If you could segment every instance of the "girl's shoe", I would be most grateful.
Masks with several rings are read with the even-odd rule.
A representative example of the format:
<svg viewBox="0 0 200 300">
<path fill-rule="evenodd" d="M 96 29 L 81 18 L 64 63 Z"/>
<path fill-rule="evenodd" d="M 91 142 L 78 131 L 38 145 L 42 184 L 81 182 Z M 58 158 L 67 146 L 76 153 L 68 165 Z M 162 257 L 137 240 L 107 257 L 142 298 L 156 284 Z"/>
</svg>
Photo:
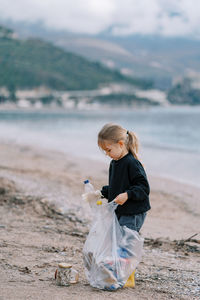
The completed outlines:
<svg viewBox="0 0 200 300">
<path fill-rule="evenodd" d="M 135 269 L 132 274 L 131 274 L 123 287 L 126 288 L 124 287 L 129 287 L 134 288 L 135 286 Z"/>
</svg>

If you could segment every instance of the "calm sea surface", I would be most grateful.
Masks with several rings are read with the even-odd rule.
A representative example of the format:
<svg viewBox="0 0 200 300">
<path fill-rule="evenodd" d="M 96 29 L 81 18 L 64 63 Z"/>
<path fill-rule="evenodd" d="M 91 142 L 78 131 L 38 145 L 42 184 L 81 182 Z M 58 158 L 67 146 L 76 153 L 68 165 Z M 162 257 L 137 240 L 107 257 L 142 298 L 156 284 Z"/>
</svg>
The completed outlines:
<svg viewBox="0 0 200 300">
<path fill-rule="evenodd" d="M 67 153 L 72 153 L 80 157 L 88 157 L 93 159 L 102 160 L 106 159 L 96 145 L 97 136 L 98 132 L 105 123 L 110 122 L 115 122 L 120 124 L 127 129 L 135 131 L 139 138 L 141 146 L 141 157 L 148 174 L 150 174 L 175 179 L 179 181 L 195 185 L 200 187 L 200 107 L 171 107 L 169 108 L 156 108 L 137 110 L 115 110 L 63 112 L 46 112 L 38 111 L 34 112 L 20 111 L 0 111 L 0 140 L 4 142 L 11 141 L 18 144 L 39 146 L 45 149 L 58 150 Z"/>
</svg>

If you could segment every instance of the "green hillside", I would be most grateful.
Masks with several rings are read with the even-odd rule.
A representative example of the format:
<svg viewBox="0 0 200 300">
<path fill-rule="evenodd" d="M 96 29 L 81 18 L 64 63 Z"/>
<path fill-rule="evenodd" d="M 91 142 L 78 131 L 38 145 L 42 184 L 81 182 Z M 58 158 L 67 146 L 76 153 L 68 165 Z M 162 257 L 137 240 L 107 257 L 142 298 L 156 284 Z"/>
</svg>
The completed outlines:
<svg viewBox="0 0 200 300">
<path fill-rule="evenodd" d="M 65 52 L 65 51 L 49 43 L 36 39 L 22 40 L 16 39 L 10 30 L 0 27 L 0 87 L 5 86 L 11 91 L 18 89 L 23 89 L 32 88 L 40 86 L 45 86 L 57 90 L 80 90 L 95 89 L 101 84 L 113 82 L 125 82 L 133 84 L 143 88 L 147 88 L 151 86 L 151 82 L 144 81 L 123 76 L 120 72 L 111 70 L 104 67 L 101 64 L 90 62 L 80 56 Z"/>
</svg>

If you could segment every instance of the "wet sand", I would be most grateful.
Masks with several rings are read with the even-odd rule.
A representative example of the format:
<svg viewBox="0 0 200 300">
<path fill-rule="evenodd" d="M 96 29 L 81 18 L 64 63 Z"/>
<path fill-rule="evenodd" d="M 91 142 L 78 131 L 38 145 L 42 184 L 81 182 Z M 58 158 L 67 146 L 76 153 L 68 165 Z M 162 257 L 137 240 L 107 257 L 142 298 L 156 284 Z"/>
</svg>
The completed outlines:
<svg viewBox="0 0 200 300">
<path fill-rule="evenodd" d="M 0 290 L 0 299 L 108 299 L 173 299 L 198 299 L 199 288 L 200 236 L 198 231 L 200 227 L 200 189 L 161 178 L 149 177 L 151 188 L 151 207 L 141 233 L 145 239 L 145 253 L 136 273 L 136 289 L 127 288 L 113 292 L 99 291 L 89 286 L 85 278 L 82 257 L 82 248 L 89 228 L 90 212 L 88 205 L 82 202 L 83 180 L 89 178 L 98 189 L 107 182 L 107 173 L 108 163 L 102 163 L 91 160 L 85 160 L 57 152 L 40 150 L 28 147 L 5 143 L 0 145 L 0 269 L 1 273 Z M 70 262 L 79 271 L 80 277 L 79 283 L 68 287 L 59 287 L 55 285 L 54 274 L 59 262 Z"/>
</svg>

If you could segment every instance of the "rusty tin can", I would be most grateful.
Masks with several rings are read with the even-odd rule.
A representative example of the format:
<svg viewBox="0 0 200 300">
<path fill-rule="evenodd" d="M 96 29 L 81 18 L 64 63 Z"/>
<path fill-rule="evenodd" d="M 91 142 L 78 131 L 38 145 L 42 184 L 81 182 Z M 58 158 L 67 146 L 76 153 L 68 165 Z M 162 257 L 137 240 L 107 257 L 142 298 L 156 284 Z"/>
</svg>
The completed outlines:
<svg viewBox="0 0 200 300">
<path fill-rule="evenodd" d="M 56 284 L 60 286 L 69 286 L 70 284 L 74 284 L 78 282 L 79 276 L 78 272 L 73 268 L 71 264 L 64 263 L 60 263 L 58 266 L 58 268 L 55 273 L 55 276 Z"/>
</svg>

